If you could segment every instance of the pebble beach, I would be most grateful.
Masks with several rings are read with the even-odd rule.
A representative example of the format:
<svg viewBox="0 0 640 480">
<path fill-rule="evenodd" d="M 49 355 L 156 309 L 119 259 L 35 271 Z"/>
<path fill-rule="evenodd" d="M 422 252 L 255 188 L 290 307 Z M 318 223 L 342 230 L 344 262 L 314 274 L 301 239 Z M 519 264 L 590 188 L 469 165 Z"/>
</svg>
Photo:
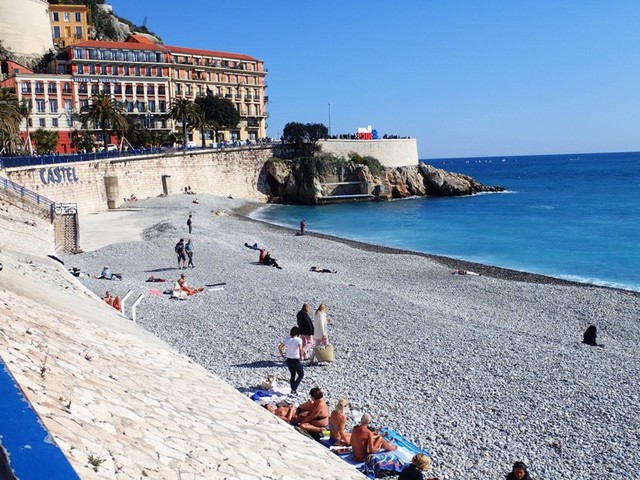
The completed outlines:
<svg viewBox="0 0 640 480">
<path fill-rule="evenodd" d="M 181 195 L 135 201 L 129 211 L 105 212 L 80 225 L 84 253 L 63 257 L 66 264 L 97 276 L 105 264 L 124 277 L 120 282 L 84 277 L 79 280 L 96 294 L 122 295 L 133 289 L 129 305 L 140 293 L 145 295 L 137 310 L 137 323 L 242 392 L 259 384 L 264 374 L 275 374 L 280 385 L 287 385 L 288 371 L 278 355 L 277 345 L 288 333 L 302 304 L 328 304 L 329 338 L 335 349 L 335 363 L 306 367 L 300 393 L 319 385 L 332 409 L 339 397 L 347 397 L 353 410 L 371 412 L 375 426 L 390 427 L 431 454 L 435 469 L 429 474 L 444 479 L 503 478 L 517 459 L 527 463 L 534 479 L 586 478 L 640 478 L 640 305 L 640 295 L 627 291 L 596 287 L 448 259 L 373 246 L 314 234 L 310 223 L 304 236 L 295 236 L 295 231 L 252 220 L 246 215 L 258 205 L 239 200 L 208 196 Z M 171 289 L 180 273 L 185 273 L 190 286 L 224 284 L 224 288 L 204 291 L 184 301 L 170 300 L 168 295 L 152 295 L 150 291 Z M 191 238 L 195 246 L 194 269 L 178 270 L 173 247 L 179 238 Z M 283 269 L 279 270 L 258 264 L 258 252 L 244 247 L 245 242 L 267 248 Z M 598 326 L 598 340 L 605 348 L 582 345 L 582 333 L 591 322 Z M 114 235 L 92 236 L 90 225 L 98 219 Z M 311 265 L 337 270 L 336 274 L 309 272 Z M 480 276 L 451 274 L 459 268 L 477 272 Z M 189 236 L 185 220 L 193 213 L 193 233 Z M 146 283 L 149 276 L 166 279 L 165 283 Z"/>
</svg>

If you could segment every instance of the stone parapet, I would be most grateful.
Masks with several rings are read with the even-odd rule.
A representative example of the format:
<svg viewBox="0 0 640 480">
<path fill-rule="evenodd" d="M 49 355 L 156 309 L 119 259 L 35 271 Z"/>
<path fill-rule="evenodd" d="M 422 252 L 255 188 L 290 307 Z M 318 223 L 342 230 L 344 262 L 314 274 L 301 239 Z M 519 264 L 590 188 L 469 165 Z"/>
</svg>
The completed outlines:
<svg viewBox="0 0 640 480">
<path fill-rule="evenodd" d="M 370 156 L 379 160 L 384 167 L 395 167 L 413 165 L 419 164 L 417 145 L 416 139 L 391 139 L 369 140 L 354 140 L 329 139 L 317 142 L 324 152 L 347 158 L 349 153 L 353 152 L 363 156 Z"/>
</svg>

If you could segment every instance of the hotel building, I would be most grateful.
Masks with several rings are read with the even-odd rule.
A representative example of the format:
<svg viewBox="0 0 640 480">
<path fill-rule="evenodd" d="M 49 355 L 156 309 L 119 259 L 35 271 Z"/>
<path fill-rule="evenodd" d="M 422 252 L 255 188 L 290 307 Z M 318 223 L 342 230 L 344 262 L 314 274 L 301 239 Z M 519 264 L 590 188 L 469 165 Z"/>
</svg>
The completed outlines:
<svg viewBox="0 0 640 480">
<path fill-rule="evenodd" d="M 88 104 L 92 95 L 102 92 L 110 95 L 122 104 L 126 112 L 148 129 L 176 132 L 182 130 L 167 115 L 172 100 L 178 98 L 194 99 L 209 93 L 231 100 L 241 115 L 240 124 L 227 131 L 220 131 L 215 141 L 236 140 L 256 140 L 266 136 L 266 89 L 263 61 L 244 55 L 155 44 L 144 37 L 133 35 L 125 42 L 112 42 L 89 40 L 76 43 L 61 50 L 56 59 L 49 64 L 49 74 L 37 74 L 21 69 L 9 69 L 0 86 L 14 88 L 20 100 L 29 101 L 32 109 L 31 122 L 33 127 L 59 131 L 58 153 L 71 153 L 71 136 L 80 126 L 76 114 Z M 200 131 L 191 131 L 189 139 L 201 144 Z M 213 143 L 212 132 L 205 132 L 206 145 Z M 99 125 L 89 125 L 89 129 L 97 132 Z"/>
</svg>

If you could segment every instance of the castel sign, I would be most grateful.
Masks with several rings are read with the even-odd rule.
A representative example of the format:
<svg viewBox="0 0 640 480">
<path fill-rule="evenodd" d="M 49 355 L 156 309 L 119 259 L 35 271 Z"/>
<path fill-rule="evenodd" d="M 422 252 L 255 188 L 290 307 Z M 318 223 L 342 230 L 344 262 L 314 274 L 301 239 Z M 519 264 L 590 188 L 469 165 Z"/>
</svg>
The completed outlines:
<svg viewBox="0 0 640 480">
<path fill-rule="evenodd" d="M 49 168 L 40 168 L 40 179 L 44 185 L 66 183 L 77 183 L 78 179 L 76 175 L 75 167 L 53 167 Z"/>
</svg>

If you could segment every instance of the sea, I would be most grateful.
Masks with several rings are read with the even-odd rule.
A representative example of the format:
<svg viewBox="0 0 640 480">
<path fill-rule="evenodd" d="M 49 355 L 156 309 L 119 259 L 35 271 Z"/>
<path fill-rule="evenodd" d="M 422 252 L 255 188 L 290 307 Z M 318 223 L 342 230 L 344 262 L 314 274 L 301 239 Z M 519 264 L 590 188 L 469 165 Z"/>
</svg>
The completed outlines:
<svg viewBox="0 0 640 480">
<path fill-rule="evenodd" d="M 640 291 L 640 153 L 600 153 L 441 159 L 420 160 L 438 168 L 469 175 L 484 184 L 503 186 L 507 191 L 500 193 L 485 193 L 471 196 L 442 198 L 411 198 L 381 202 L 368 202 L 313 206 L 269 205 L 254 212 L 251 217 L 275 224 L 297 228 L 301 219 L 305 219 L 308 230 L 374 244 L 439 255 L 591 284 Z"/>
</svg>

